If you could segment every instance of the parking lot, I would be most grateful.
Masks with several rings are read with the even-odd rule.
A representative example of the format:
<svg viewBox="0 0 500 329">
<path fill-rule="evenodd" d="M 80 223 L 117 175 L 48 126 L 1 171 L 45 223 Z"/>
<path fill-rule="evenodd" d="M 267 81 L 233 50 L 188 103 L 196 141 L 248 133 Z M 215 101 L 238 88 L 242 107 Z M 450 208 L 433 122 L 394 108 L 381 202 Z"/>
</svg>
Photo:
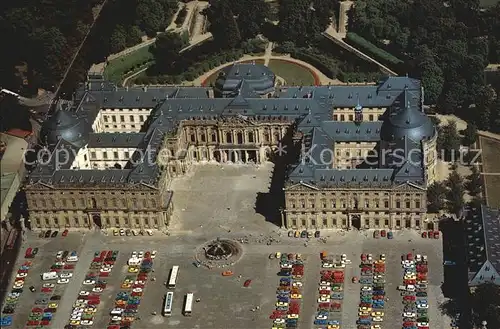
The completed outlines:
<svg viewBox="0 0 500 329">
<path fill-rule="evenodd" d="M 27 247 L 41 247 L 26 280 L 26 286 L 34 286 L 39 290 L 43 283 L 39 276 L 52 265 L 56 253 L 60 250 L 77 251 L 80 258 L 76 265 L 70 284 L 59 287 L 62 299 L 50 327 L 60 329 L 66 325 L 95 252 L 102 250 L 119 250 L 119 254 L 101 297 L 92 328 L 106 328 L 110 319 L 109 314 L 123 279 L 127 276 L 127 260 L 133 251 L 158 250 L 151 275 L 157 280 L 147 282 L 137 315 L 140 319 L 133 324 L 132 328 L 224 328 L 272 328 L 272 321 L 268 318 L 275 308 L 279 266 L 279 259 L 268 259 L 271 253 L 301 253 L 305 261 L 299 328 L 318 328 L 313 325 L 317 312 L 318 286 L 321 268 L 320 251 L 326 251 L 330 254 L 345 254 L 353 262 L 345 268 L 344 296 L 340 318 L 343 328 L 357 328 L 360 284 L 351 282 L 351 277 L 360 275 L 359 261 L 361 253 L 386 254 L 386 295 L 388 299 L 385 304 L 383 328 L 400 328 L 402 324 L 402 298 L 397 288 L 402 282 L 401 255 L 411 252 L 428 255 L 429 315 L 431 328 L 445 328 L 446 321 L 437 307 L 442 302 L 441 287 L 443 273 L 441 240 L 423 239 L 416 233 L 409 231 L 395 232 L 394 239 L 373 239 L 371 232 L 344 232 L 322 231 L 322 236 L 327 238 L 327 244 L 312 238 L 306 248 L 305 239 L 288 237 L 286 231 L 280 231 L 253 211 L 257 191 L 266 191 L 270 180 L 269 168 L 229 167 L 203 166 L 173 185 L 176 208 L 170 236 L 156 234 L 152 236 L 107 236 L 97 231 L 84 233 L 72 232 L 67 237 L 41 238 L 31 235 L 20 254 L 23 257 Z M 199 247 L 215 237 L 238 240 L 247 239 L 249 243 L 242 243 L 242 257 L 231 267 L 208 269 L 192 265 Z M 37 293 L 24 289 L 13 317 L 12 328 L 24 328 Z M 178 282 L 174 292 L 172 317 L 161 316 L 164 294 L 168 291 L 164 285 L 174 264 L 180 266 Z M 184 295 L 191 291 L 201 301 L 193 303 L 192 317 L 184 317 L 182 313 Z M 222 276 L 222 271 L 229 269 L 235 273 L 231 276 Z M 269 235 L 275 239 L 271 245 L 265 244 Z M 248 288 L 243 286 L 246 279 L 253 280 Z M 222 177 L 214 179 L 215 171 L 222 172 Z M 21 256 L 16 267 L 25 261 Z"/>
</svg>

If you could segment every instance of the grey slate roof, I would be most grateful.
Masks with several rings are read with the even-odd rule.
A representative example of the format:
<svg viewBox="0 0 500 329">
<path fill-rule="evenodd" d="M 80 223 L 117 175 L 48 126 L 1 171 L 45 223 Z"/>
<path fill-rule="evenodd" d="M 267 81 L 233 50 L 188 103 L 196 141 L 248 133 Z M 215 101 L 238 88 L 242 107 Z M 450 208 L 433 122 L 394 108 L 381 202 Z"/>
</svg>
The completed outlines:
<svg viewBox="0 0 500 329">
<path fill-rule="evenodd" d="M 122 133 L 118 134 L 102 133 L 90 133 L 88 139 L 88 148 L 133 148 L 139 146 L 142 141 L 146 135 L 146 133 Z"/>
<path fill-rule="evenodd" d="M 483 223 L 484 239 L 486 252 L 486 258 L 492 265 L 496 269 L 497 273 L 500 273 L 500 211 L 497 209 L 492 209 L 482 204 L 481 210 L 481 214 Z"/>
<path fill-rule="evenodd" d="M 70 110 L 59 113 L 65 124 L 57 123 L 56 118 L 46 123 L 47 134 L 51 139 L 52 147 L 66 147 L 76 151 L 88 142 L 90 146 L 105 145 L 100 147 L 137 147 L 150 152 L 135 152 L 125 169 L 95 170 L 70 170 L 69 165 L 57 168 L 53 160 L 46 165 L 40 165 L 34 172 L 31 178 L 50 180 L 51 182 L 73 180 L 78 176 L 78 181 L 92 183 L 115 180 L 130 182 L 155 182 L 159 174 L 158 164 L 153 161 L 145 161 L 145 155 L 154 160 L 165 136 L 175 134 L 180 121 L 193 118 L 219 118 L 229 116 L 252 116 L 258 119 L 284 119 L 297 122 L 298 129 L 304 132 L 307 146 L 305 151 L 310 153 L 309 162 L 295 164 L 289 175 L 291 181 L 313 181 L 317 184 L 350 185 L 386 185 L 393 181 L 406 180 L 420 182 L 422 178 L 422 168 L 408 163 L 379 169 L 360 169 L 344 170 L 330 169 L 332 160 L 335 142 L 341 141 L 378 142 L 383 125 L 379 122 L 363 122 L 359 124 L 351 122 L 330 122 L 332 109 L 339 107 L 386 107 L 396 112 L 408 103 L 411 110 L 420 109 L 422 93 L 419 81 L 405 77 L 389 77 L 377 85 L 363 85 L 280 87 L 272 98 L 260 98 L 259 94 L 267 92 L 271 81 L 274 88 L 274 74 L 265 66 L 249 64 L 240 64 L 227 68 L 221 87 L 233 98 L 209 98 L 208 88 L 182 87 L 120 88 L 106 81 L 90 81 L 75 93 L 75 102 Z M 88 127 L 95 118 L 99 108 L 131 108 L 154 109 L 148 119 L 146 133 L 132 134 L 93 134 Z M 389 130 L 395 128 L 400 120 L 393 116 Z M 403 139 L 405 151 L 410 145 L 409 140 L 405 134 Z M 415 116 L 424 123 L 424 130 L 429 128 L 423 118 Z M 54 135 L 61 136 L 61 140 L 54 140 Z M 316 161 L 322 156 L 324 161 Z"/>
</svg>

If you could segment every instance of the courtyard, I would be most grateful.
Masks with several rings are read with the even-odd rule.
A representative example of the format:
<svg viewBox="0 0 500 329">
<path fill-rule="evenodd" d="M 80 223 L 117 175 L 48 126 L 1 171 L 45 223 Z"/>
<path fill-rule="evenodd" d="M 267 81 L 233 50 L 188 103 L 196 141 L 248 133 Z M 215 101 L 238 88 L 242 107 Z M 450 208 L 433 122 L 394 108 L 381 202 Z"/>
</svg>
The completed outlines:
<svg viewBox="0 0 500 329">
<path fill-rule="evenodd" d="M 23 256 L 27 247 L 41 247 L 25 285 L 33 285 L 39 290 L 42 283 L 39 274 L 46 271 L 58 250 L 76 250 L 81 257 L 74 271 L 75 275 L 65 289 L 57 287 L 62 295 L 62 300 L 51 324 L 51 328 L 63 328 L 67 323 L 72 304 L 77 298 L 83 279 L 95 252 L 102 250 L 119 250 L 119 254 L 111 274 L 107 279 L 107 287 L 101 294 L 101 301 L 92 327 L 105 328 L 110 318 L 109 314 L 121 282 L 127 274 L 126 262 L 132 251 L 158 250 L 152 273 L 156 280 L 147 282 L 138 313 L 139 319 L 131 327 L 166 328 L 269 328 L 273 325 L 269 317 L 275 307 L 279 265 L 279 261 L 268 257 L 272 253 L 280 252 L 301 253 L 305 259 L 303 299 L 298 328 L 314 328 L 313 321 L 316 312 L 317 286 L 321 269 L 320 252 L 324 250 L 331 254 L 345 253 L 352 262 L 346 269 L 345 294 L 341 313 L 342 328 L 356 328 L 360 284 L 351 282 L 351 277 L 359 275 L 359 258 L 361 253 L 386 254 L 387 260 L 386 286 L 387 298 L 383 328 L 401 328 L 402 299 L 396 288 L 402 283 L 401 254 L 411 252 L 429 255 L 429 315 L 432 328 L 444 328 L 447 322 L 438 308 L 443 301 L 440 287 L 443 280 L 442 240 L 422 239 L 417 233 L 407 230 L 396 232 L 393 240 L 372 238 L 371 231 L 356 232 L 321 231 L 326 243 L 314 238 L 305 245 L 305 239 L 288 237 L 287 232 L 266 221 L 254 209 L 257 193 L 268 191 L 273 167 L 269 164 L 260 166 L 240 165 L 196 165 L 187 175 L 175 180 L 171 187 L 174 191 L 174 216 L 170 228 L 170 235 L 156 234 L 152 236 L 111 236 L 98 231 L 86 232 L 72 232 L 65 238 L 46 239 L 31 235 L 20 254 L 19 265 L 24 261 Z M 241 257 L 231 267 L 210 269 L 193 266 L 197 252 L 203 245 L 217 237 L 241 241 Z M 160 315 L 170 269 L 175 265 L 180 266 L 179 277 L 174 294 L 172 317 L 164 317 Z M 15 313 L 13 327 L 23 329 L 37 294 L 25 288 Z M 184 295 L 190 291 L 201 301 L 194 303 L 192 317 L 185 317 L 181 314 Z M 235 274 L 226 278 L 220 274 L 228 268 Z M 243 282 L 248 279 L 252 280 L 250 287 L 243 287 Z M 266 243 L 271 236 L 274 241 L 270 244 Z"/>
</svg>

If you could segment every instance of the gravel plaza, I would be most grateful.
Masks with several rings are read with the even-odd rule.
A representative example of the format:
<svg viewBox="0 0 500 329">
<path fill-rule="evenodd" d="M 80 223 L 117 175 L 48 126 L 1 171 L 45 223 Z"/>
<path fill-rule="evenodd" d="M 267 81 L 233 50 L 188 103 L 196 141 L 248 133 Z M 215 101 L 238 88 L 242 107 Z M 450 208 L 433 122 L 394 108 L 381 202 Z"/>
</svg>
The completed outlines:
<svg viewBox="0 0 500 329">
<path fill-rule="evenodd" d="M 346 254 L 353 264 L 346 266 L 341 318 L 342 328 L 356 328 L 360 284 L 351 282 L 352 276 L 359 276 L 360 253 L 371 253 L 375 256 L 384 253 L 386 257 L 386 293 L 389 300 L 385 303 L 383 328 L 400 328 L 402 324 L 402 298 L 396 288 L 402 284 L 401 255 L 410 252 L 427 255 L 429 259 L 429 315 L 431 328 L 446 328 L 447 322 L 438 307 L 444 300 L 440 291 L 443 278 L 442 240 L 422 239 L 418 233 L 406 230 L 395 232 L 393 240 L 373 238 L 370 231 L 353 232 L 322 231 L 322 236 L 327 238 L 325 243 L 311 238 L 305 247 L 305 239 L 287 237 L 287 232 L 268 222 L 254 210 L 257 192 L 267 192 L 271 178 L 272 166 L 197 165 L 191 172 L 173 182 L 175 208 L 169 236 L 158 233 L 152 236 L 107 236 L 98 231 L 85 233 L 73 232 L 66 237 L 47 239 L 29 236 L 18 260 L 20 266 L 24 261 L 24 253 L 27 247 L 41 247 L 26 281 L 26 286 L 14 315 L 13 328 L 23 329 L 37 293 L 32 293 L 26 288 L 32 284 L 39 290 L 42 284 L 40 274 L 49 268 L 58 250 L 76 250 L 80 257 L 70 283 L 59 289 L 63 296 L 50 328 L 61 329 L 67 324 L 72 304 L 76 299 L 95 251 L 106 250 L 119 250 L 119 255 L 101 298 L 92 328 L 106 328 L 115 297 L 127 272 L 126 262 L 133 250 L 158 251 L 153 267 L 156 280 L 147 282 L 138 315 L 140 319 L 133 323 L 132 328 L 257 328 L 272 328 L 272 321 L 269 316 L 275 308 L 279 266 L 279 260 L 269 258 L 269 254 L 278 252 L 301 253 L 305 259 L 305 267 L 299 328 L 316 328 L 313 323 L 316 312 L 321 264 L 319 253 L 324 250 L 331 254 Z M 235 240 L 248 239 L 241 246 L 241 256 L 232 267 L 208 269 L 194 266 L 195 256 L 200 247 L 218 237 Z M 164 295 L 168 290 L 163 286 L 173 265 L 180 266 L 179 277 L 174 294 L 172 317 L 161 316 Z M 182 316 L 183 298 L 188 291 L 201 301 L 194 303 L 192 317 Z M 234 276 L 225 277 L 220 274 L 226 269 L 233 270 Z M 246 279 L 253 280 L 249 287 L 242 287 Z M 265 242 L 272 236 L 274 241 L 270 246 Z"/>
</svg>

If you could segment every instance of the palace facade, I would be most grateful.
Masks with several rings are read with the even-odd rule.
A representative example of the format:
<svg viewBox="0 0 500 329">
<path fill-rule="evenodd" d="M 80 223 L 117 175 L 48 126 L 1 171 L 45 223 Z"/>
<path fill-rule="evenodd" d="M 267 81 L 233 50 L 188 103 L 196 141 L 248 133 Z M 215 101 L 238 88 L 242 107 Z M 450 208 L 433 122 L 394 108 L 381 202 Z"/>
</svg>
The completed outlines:
<svg viewBox="0 0 500 329">
<path fill-rule="evenodd" d="M 235 64 L 223 70 L 213 88 L 197 87 L 149 87 L 121 88 L 93 76 L 76 92 L 71 106 L 58 109 L 42 128 L 40 141 L 45 147 L 25 185 L 32 229 L 95 227 L 110 227 L 163 229 L 167 227 L 173 210 L 172 193 L 167 187 L 170 180 L 185 173 L 192 163 L 203 161 L 241 163 L 260 163 L 268 161 L 286 161 L 287 170 L 281 196 L 284 201 L 280 208 L 282 226 L 295 229 L 310 228 L 428 228 L 426 216 L 426 188 L 435 179 L 436 153 L 436 130 L 430 119 L 422 112 L 423 92 L 420 81 L 406 77 L 390 77 L 376 85 L 275 87 L 275 76 L 266 66 L 253 64 Z"/>
</svg>

